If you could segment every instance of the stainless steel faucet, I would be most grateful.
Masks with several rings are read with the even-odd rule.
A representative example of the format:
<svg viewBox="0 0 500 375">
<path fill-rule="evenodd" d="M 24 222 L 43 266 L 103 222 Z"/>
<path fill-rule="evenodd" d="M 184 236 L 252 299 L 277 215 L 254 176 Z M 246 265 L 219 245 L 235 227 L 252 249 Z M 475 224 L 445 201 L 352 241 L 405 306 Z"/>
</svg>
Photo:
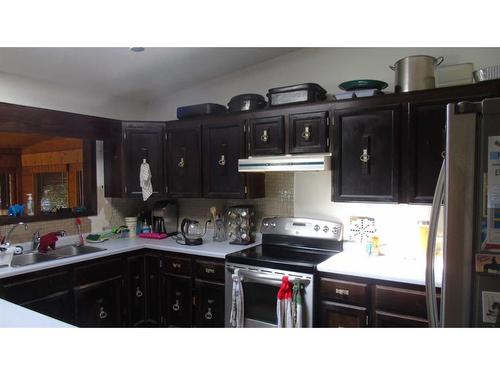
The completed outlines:
<svg viewBox="0 0 500 375">
<path fill-rule="evenodd" d="M 38 251 L 39 249 L 41 237 L 40 234 L 40 230 L 42 229 L 39 229 L 35 231 L 33 235 L 32 246 L 32 250 L 34 251 Z M 64 237 L 66 233 L 64 230 L 62 230 L 58 231 L 53 233 L 60 237 Z"/>
<path fill-rule="evenodd" d="M 17 227 L 17 226 L 21 225 L 25 226 L 24 227 L 26 231 L 28 227 L 28 225 L 23 222 L 19 222 L 19 223 L 14 224 L 7 233 L 5 238 L 4 245 L 5 247 L 9 247 L 11 244 L 9 240 L 11 234 Z"/>
</svg>

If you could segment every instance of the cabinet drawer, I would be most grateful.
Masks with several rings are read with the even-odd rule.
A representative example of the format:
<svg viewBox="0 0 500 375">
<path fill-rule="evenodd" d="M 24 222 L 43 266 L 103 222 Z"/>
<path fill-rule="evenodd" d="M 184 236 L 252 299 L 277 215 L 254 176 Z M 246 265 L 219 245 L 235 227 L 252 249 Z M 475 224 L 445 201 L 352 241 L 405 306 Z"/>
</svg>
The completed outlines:
<svg viewBox="0 0 500 375">
<path fill-rule="evenodd" d="M 191 275 L 192 271 L 191 258 L 173 257 L 165 257 L 165 271 L 168 273 L 184 275 Z"/>
<path fill-rule="evenodd" d="M 58 292 L 67 291 L 70 287 L 70 276 L 68 271 L 62 271 L 54 272 L 48 274 L 45 272 L 36 274 L 32 274 L 20 276 L 7 280 L 2 280 L 3 284 L 0 288 L 2 291 L 2 297 L 14 303 L 26 303 Z"/>
<path fill-rule="evenodd" d="M 334 300 L 359 305 L 366 305 L 368 301 L 368 290 L 366 284 L 342 281 L 343 280 L 328 279 L 322 278 L 320 282 L 320 294 L 321 298 Z"/>
<path fill-rule="evenodd" d="M 120 258 L 115 258 L 113 259 L 108 259 L 101 261 L 91 261 L 91 263 L 80 266 L 75 268 L 75 279 L 76 285 L 83 285 L 116 277 L 121 277 L 123 272 L 122 261 Z"/>
<path fill-rule="evenodd" d="M 403 315 L 407 315 L 427 319 L 426 301 L 425 292 L 423 291 L 399 288 L 376 285 L 375 288 L 374 309 L 391 312 Z"/>
<path fill-rule="evenodd" d="M 225 268 L 224 263 L 196 260 L 195 263 L 195 276 L 200 279 L 217 280 L 223 282 L 225 277 Z"/>
</svg>

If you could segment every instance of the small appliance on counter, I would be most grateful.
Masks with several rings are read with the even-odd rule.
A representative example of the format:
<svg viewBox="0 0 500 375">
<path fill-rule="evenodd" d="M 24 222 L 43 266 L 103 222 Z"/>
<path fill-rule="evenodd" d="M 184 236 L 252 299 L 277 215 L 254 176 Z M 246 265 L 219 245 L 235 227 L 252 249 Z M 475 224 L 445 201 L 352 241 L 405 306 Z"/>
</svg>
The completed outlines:
<svg viewBox="0 0 500 375">
<path fill-rule="evenodd" d="M 179 237 L 176 241 L 177 243 L 187 245 L 194 246 L 203 244 L 203 237 L 206 233 L 207 225 L 210 220 L 206 221 L 204 226 L 198 221 L 193 219 L 183 218 L 181 225 L 181 234 L 185 242 L 180 242 Z"/>
<path fill-rule="evenodd" d="M 255 238 L 256 228 L 254 207 L 250 205 L 240 205 L 229 207 L 226 214 L 227 230 L 227 236 L 231 244 L 250 244 L 255 242 Z"/>
<path fill-rule="evenodd" d="M 176 235 L 178 231 L 178 206 L 176 201 L 170 200 L 163 200 L 155 203 L 152 212 L 152 217 L 153 233 L 167 234 L 169 236 Z"/>
</svg>

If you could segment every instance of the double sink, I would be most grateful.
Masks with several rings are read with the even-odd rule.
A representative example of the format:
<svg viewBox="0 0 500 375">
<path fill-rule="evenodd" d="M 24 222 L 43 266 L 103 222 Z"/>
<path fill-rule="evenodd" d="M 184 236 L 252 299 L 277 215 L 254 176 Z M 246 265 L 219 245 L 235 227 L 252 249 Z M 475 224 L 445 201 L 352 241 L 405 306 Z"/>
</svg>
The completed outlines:
<svg viewBox="0 0 500 375">
<path fill-rule="evenodd" d="M 50 250 L 46 253 L 33 252 L 25 253 L 18 255 L 14 255 L 11 262 L 11 267 L 18 267 L 25 266 L 58 259 L 82 255 L 98 252 L 106 249 L 89 246 L 82 245 L 82 246 L 73 245 L 69 245 L 58 248 L 54 250 Z"/>
</svg>

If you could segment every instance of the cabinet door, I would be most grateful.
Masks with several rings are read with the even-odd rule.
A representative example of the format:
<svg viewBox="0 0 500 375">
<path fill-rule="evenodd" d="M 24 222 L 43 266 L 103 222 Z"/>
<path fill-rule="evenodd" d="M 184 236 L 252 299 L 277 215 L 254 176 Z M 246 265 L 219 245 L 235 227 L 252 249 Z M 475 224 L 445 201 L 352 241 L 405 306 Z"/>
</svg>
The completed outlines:
<svg viewBox="0 0 500 375">
<path fill-rule="evenodd" d="M 75 304 L 75 324 L 79 327 L 118 327 L 122 326 L 122 278 L 118 277 L 75 288 L 74 292 Z"/>
<path fill-rule="evenodd" d="M 224 284 L 222 283 L 211 282 L 196 280 L 195 283 L 196 292 L 195 299 L 195 323 L 197 327 L 224 327 Z"/>
<path fill-rule="evenodd" d="M 399 122 L 400 107 L 395 105 L 372 108 L 351 110 L 340 110 L 336 112 L 334 128 L 334 173 L 332 173 L 334 190 L 332 195 L 334 201 L 386 201 L 397 202 L 399 194 Z"/>
<path fill-rule="evenodd" d="M 138 256 L 131 257 L 127 259 L 128 277 L 128 305 L 129 307 L 128 312 L 129 326 L 133 327 L 142 326 L 145 324 L 146 316 L 146 294 L 145 275 L 144 256 L 140 255 Z"/>
<path fill-rule="evenodd" d="M 289 117 L 288 134 L 289 132 L 289 153 L 293 154 L 304 153 L 319 153 L 328 152 L 329 141 L 328 136 L 328 112 L 321 112 L 305 113 L 291 114 Z"/>
<path fill-rule="evenodd" d="M 160 291 L 161 281 L 161 266 L 160 257 L 153 255 L 146 255 L 144 259 L 146 272 L 145 270 L 146 279 L 145 277 L 146 297 L 146 303 L 145 326 L 152 327 L 156 327 L 160 325 L 161 319 L 161 295 Z"/>
<path fill-rule="evenodd" d="M 428 320 L 416 317 L 390 313 L 376 310 L 375 315 L 375 327 L 394 328 L 424 328 L 428 327 Z"/>
<path fill-rule="evenodd" d="M 410 162 L 409 175 L 408 198 L 410 203 L 432 203 L 433 196 L 441 166 L 444 159 L 446 146 L 446 102 L 440 103 L 409 103 L 408 107 L 409 115 L 409 164 Z"/>
<path fill-rule="evenodd" d="M 245 198 L 245 174 L 238 172 L 238 159 L 244 158 L 244 137 L 243 122 L 234 121 L 209 124 L 203 125 L 203 144 L 204 166 L 204 196 L 208 198 Z"/>
<path fill-rule="evenodd" d="M 164 299 L 165 299 L 164 314 L 167 326 L 174 327 L 192 327 L 192 280 L 190 276 L 188 277 L 185 276 L 163 275 L 163 289 L 165 294 Z"/>
<path fill-rule="evenodd" d="M 166 132 L 167 144 L 167 155 L 166 162 L 168 195 L 174 197 L 200 197 L 202 193 L 201 150 L 201 131 L 199 123 L 182 123 L 168 124 Z"/>
<path fill-rule="evenodd" d="M 333 328 L 342 327 L 349 328 L 366 327 L 368 324 L 367 308 L 326 301 L 321 301 L 320 306 L 320 326 L 326 328 Z"/>
<path fill-rule="evenodd" d="M 272 117 L 258 118 L 249 119 L 249 155 L 253 156 L 272 155 L 279 155 L 285 153 L 285 130 L 283 116 L 276 116 Z"/>
<path fill-rule="evenodd" d="M 139 176 L 141 164 L 145 158 L 149 164 L 152 176 L 152 184 L 154 193 L 159 194 L 164 193 L 164 130 L 164 123 L 130 122 L 125 122 L 123 126 L 123 133 L 125 145 L 125 157 L 126 165 L 125 172 L 126 176 L 125 180 L 126 188 L 126 192 L 128 196 L 140 196 L 142 193 Z"/>
<path fill-rule="evenodd" d="M 74 324 L 72 311 L 71 304 L 71 300 L 69 291 L 65 291 L 47 296 L 25 303 L 20 305 L 27 308 L 40 313 L 51 317 L 58 320 L 66 322 L 70 324 Z"/>
</svg>

